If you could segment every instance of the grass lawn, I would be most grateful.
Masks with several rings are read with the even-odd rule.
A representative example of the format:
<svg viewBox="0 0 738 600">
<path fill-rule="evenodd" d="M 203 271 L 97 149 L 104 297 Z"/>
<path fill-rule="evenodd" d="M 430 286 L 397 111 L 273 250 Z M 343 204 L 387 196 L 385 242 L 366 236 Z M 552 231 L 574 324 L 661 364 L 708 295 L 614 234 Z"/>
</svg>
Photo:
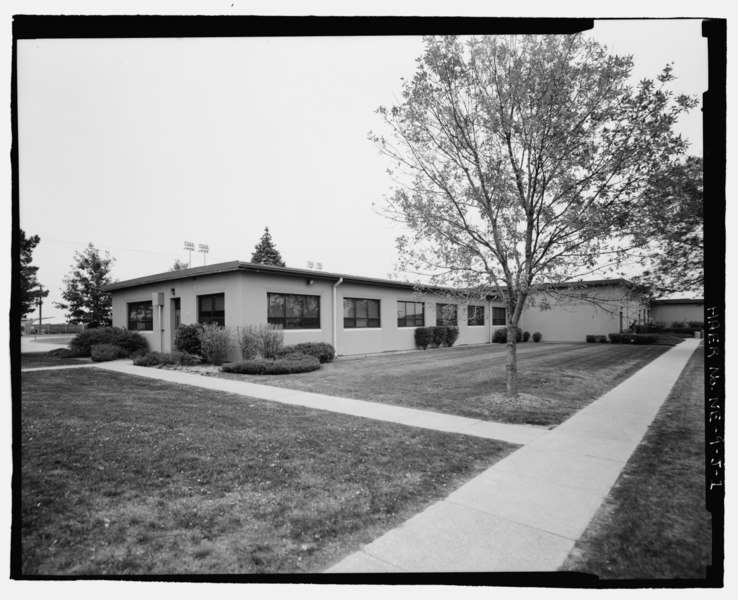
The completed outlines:
<svg viewBox="0 0 738 600">
<path fill-rule="evenodd" d="M 98 575 L 316 572 L 324 569 L 442 497 L 516 448 L 496 441 L 418 429 L 90 369 L 71 369 L 22 373 L 21 434 L 22 575 Z"/>
<path fill-rule="evenodd" d="M 506 346 L 501 344 L 357 357 L 340 358 L 311 373 L 275 376 L 251 376 L 220 373 L 219 376 L 332 395 L 412 407 L 500 422 L 551 425 L 559 424 L 670 348 L 662 345 L 645 346 L 610 344 L 542 344 L 527 343 L 518 345 L 518 371 L 521 396 L 517 402 L 509 402 L 504 395 L 506 382 Z"/>
<path fill-rule="evenodd" d="M 63 366 L 85 364 L 91 364 L 91 358 L 60 358 L 46 355 L 45 353 L 25 353 L 21 355 L 21 369 L 59 366 Z"/>
<path fill-rule="evenodd" d="M 711 516 L 705 509 L 704 420 L 704 391 L 703 387 L 704 355 L 699 349 L 692 357 L 641 444 L 629 461 L 609 496 L 563 566 L 562 570 L 592 573 L 604 579 L 649 579 L 706 578 L 705 566 L 711 563 Z"/>
</svg>

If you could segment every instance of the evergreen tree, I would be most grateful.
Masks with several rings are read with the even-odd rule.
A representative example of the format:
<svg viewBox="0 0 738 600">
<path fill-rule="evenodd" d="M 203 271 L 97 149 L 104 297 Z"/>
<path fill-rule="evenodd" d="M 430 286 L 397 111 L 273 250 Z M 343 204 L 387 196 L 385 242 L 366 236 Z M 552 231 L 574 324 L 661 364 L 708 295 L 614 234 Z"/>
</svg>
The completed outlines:
<svg viewBox="0 0 738 600">
<path fill-rule="evenodd" d="M 31 266 L 33 251 L 40 241 L 39 235 L 27 237 L 24 231 L 20 229 L 20 291 L 21 313 L 22 318 L 32 311 L 39 295 L 39 283 L 37 279 L 38 266 Z M 42 292 L 43 297 L 48 296 L 48 289 Z"/>
<path fill-rule="evenodd" d="M 272 265 L 283 267 L 285 267 L 285 264 L 279 252 L 274 245 L 268 227 L 265 227 L 265 230 L 259 242 L 256 246 L 251 258 L 252 263 Z"/>
<path fill-rule="evenodd" d="M 114 260 L 106 251 L 104 258 L 91 242 L 83 252 L 75 252 L 75 262 L 72 266 L 72 270 L 64 279 L 65 289 L 61 290 L 64 302 L 54 303 L 56 307 L 66 311 L 69 324 L 84 324 L 91 328 L 103 327 L 112 325 L 112 308 L 111 293 L 102 289 L 113 281 L 110 274 Z"/>
</svg>

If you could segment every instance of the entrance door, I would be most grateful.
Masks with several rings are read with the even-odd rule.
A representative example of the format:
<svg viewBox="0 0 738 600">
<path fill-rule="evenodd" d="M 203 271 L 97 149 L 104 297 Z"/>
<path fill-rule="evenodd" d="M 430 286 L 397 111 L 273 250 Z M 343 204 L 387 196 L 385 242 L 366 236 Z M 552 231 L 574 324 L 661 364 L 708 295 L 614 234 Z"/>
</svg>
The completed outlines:
<svg viewBox="0 0 738 600">
<path fill-rule="evenodd" d="M 171 349 L 174 349 L 174 341 L 177 329 L 181 323 L 181 298 L 172 298 L 171 301 L 171 307 L 170 313 L 171 317 L 170 322 L 171 320 Z"/>
</svg>

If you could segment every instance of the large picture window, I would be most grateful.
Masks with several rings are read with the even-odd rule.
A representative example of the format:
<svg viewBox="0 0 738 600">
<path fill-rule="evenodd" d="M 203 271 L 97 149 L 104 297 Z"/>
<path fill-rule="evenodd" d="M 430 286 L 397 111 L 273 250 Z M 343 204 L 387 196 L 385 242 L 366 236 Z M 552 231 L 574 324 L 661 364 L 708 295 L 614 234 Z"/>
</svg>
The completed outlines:
<svg viewBox="0 0 738 600">
<path fill-rule="evenodd" d="M 345 298 L 343 302 L 344 308 L 344 328 L 377 328 L 381 326 L 380 321 L 380 301 L 369 299 Z"/>
<path fill-rule="evenodd" d="M 492 326 L 502 325 L 506 325 L 506 309 L 503 307 L 492 307 Z"/>
<path fill-rule="evenodd" d="M 291 294 L 268 293 L 268 323 L 282 326 L 285 329 L 320 329 L 320 296 L 297 295 Z"/>
<path fill-rule="evenodd" d="M 421 327 L 425 325 L 424 312 L 424 303 L 420 302 L 398 301 L 397 313 L 398 317 L 398 327 Z"/>
<path fill-rule="evenodd" d="M 485 315 L 484 306 L 476 305 L 470 305 L 467 307 L 468 317 L 468 326 L 483 326 L 485 323 Z"/>
<path fill-rule="evenodd" d="M 128 329 L 132 331 L 153 331 L 153 306 L 152 301 L 143 301 L 145 302 L 128 303 Z"/>
<path fill-rule="evenodd" d="M 458 321 L 457 316 L 457 304 L 444 304 L 436 303 L 436 326 L 457 326 Z"/>
<path fill-rule="evenodd" d="M 216 324 L 223 327 L 225 326 L 225 309 L 224 294 L 219 294 L 206 295 L 198 297 L 198 322 L 204 324 Z"/>
</svg>

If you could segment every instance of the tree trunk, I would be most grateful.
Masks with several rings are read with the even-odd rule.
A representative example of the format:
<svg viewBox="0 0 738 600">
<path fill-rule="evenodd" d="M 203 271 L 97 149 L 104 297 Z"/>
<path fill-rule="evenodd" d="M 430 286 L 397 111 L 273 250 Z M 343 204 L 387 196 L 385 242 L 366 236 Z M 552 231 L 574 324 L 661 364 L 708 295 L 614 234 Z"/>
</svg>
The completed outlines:
<svg viewBox="0 0 738 600">
<path fill-rule="evenodd" d="M 517 399 L 518 395 L 517 364 L 516 341 L 517 329 L 517 325 L 507 324 L 507 359 L 506 368 L 507 372 L 506 383 L 506 397 L 511 400 Z"/>
</svg>

